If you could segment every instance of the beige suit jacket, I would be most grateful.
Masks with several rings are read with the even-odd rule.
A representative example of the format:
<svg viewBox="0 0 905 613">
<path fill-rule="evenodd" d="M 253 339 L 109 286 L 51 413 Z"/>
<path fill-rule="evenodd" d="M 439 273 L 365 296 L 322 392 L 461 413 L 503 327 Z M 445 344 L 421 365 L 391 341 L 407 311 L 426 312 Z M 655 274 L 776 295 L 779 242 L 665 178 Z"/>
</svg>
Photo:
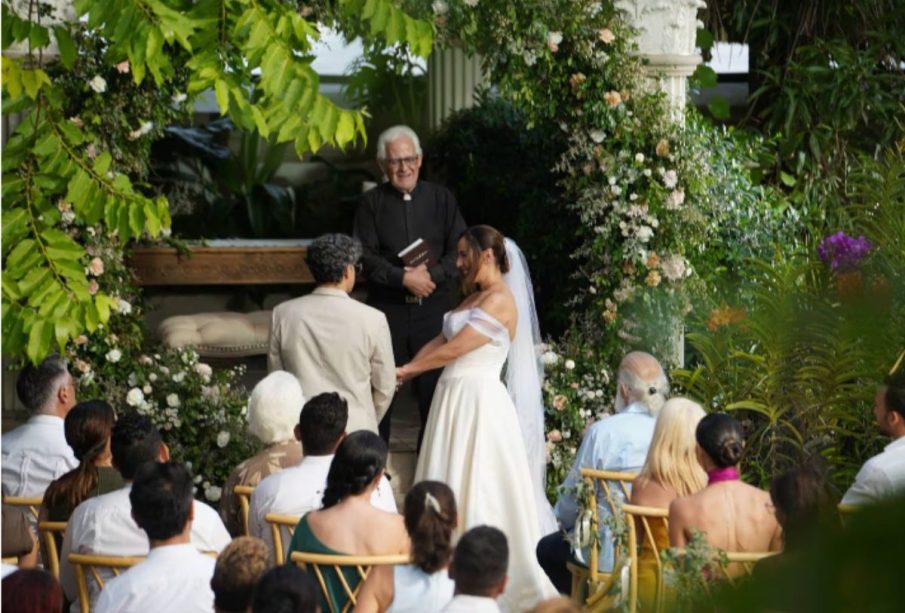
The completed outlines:
<svg viewBox="0 0 905 613">
<path fill-rule="evenodd" d="M 308 295 L 281 303 L 273 311 L 268 360 L 268 371 L 284 370 L 296 375 L 307 399 L 323 392 L 338 392 L 348 401 L 349 417 L 346 432 L 364 429 L 376 432 L 379 422 L 388 409 L 395 391 L 395 364 L 389 327 L 384 313 L 355 300 L 340 289 L 320 287 Z"/>
</svg>

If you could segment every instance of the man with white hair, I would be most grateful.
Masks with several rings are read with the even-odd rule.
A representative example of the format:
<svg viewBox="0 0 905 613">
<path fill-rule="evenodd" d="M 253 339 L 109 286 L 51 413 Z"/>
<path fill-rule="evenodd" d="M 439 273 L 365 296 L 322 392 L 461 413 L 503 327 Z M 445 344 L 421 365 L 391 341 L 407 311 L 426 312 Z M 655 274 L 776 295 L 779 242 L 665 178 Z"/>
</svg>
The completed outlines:
<svg viewBox="0 0 905 613">
<path fill-rule="evenodd" d="M 64 419 L 76 402 L 76 391 L 75 382 L 68 370 L 66 362 L 57 356 L 50 356 L 38 365 L 27 364 L 20 373 L 16 382 L 17 392 L 21 401 L 32 414 L 31 418 L 24 424 L 2 436 L 2 492 L 7 496 L 41 497 L 50 483 L 77 466 L 78 462 L 66 441 L 64 431 Z"/>
<path fill-rule="evenodd" d="M 559 491 L 559 495 L 554 511 L 563 530 L 543 537 L 537 545 L 537 559 L 560 593 L 570 593 L 571 578 L 566 563 L 573 558 L 580 562 L 587 562 L 587 548 L 573 547 L 575 527 L 579 510 L 576 489 L 582 479 L 580 473 L 581 468 L 626 472 L 639 472 L 644 463 L 653 434 L 655 419 L 669 392 L 668 380 L 659 362 L 650 354 L 636 351 L 626 355 L 620 364 L 617 380 L 618 387 L 615 402 L 615 414 L 592 425 L 583 439 L 573 464 Z M 611 513 L 600 491 L 598 492 L 600 527 L 599 569 L 604 572 L 612 569 L 614 552 L 611 532 L 603 520 Z M 622 489 L 618 486 L 612 488 L 613 496 L 620 496 Z"/>
<path fill-rule="evenodd" d="M 411 360 L 421 347 L 441 333 L 443 314 L 452 309 L 456 302 L 453 282 L 459 275 L 455 265 L 457 241 L 466 227 L 453 195 L 444 187 L 419 179 L 423 153 L 417 135 L 408 126 L 390 127 L 380 135 L 377 144 L 377 160 L 388 181 L 364 194 L 355 217 L 354 234 L 362 243 L 364 250 L 362 259 L 368 290 L 368 303 L 385 313 L 390 328 L 396 362 L 400 366 Z M 421 421 L 419 447 L 435 387 L 441 370 L 434 370 L 415 378 L 413 382 L 418 400 Z M 406 266 L 400 254 L 419 239 L 428 245 L 429 257 L 418 265 Z M 380 436 L 389 443 L 392 404 L 379 426 Z"/>
<path fill-rule="evenodd" d="M 256 455 L 240 463 L 232 473 L 225 484 L 220 504 L 220 515 L 231 535 L 236 536 L 243 534 L 243 525 L 238 498 L 234 493 L 236 485 L 256 486 L 266 477 L 288 467 L 298 464 L 302 457 L 302 450 L 295 438 L 294 431 L 298 414 L 305 401 L 300 383 L 293 374 L 283 371 L 273 371 L 255 386 L 249 398 L 247 416 L 249 433 L 264 444 L 264 449 Z"/>
</svg>

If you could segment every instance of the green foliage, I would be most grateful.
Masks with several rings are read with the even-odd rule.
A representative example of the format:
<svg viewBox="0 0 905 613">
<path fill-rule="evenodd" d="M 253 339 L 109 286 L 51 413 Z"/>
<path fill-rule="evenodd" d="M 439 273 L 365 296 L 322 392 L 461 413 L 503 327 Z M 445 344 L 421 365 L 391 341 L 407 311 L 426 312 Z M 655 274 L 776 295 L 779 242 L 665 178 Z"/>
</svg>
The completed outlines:
<svg viewBox="0 0 905 613">
<path fill-rule="evenodd" d="M 698 611 L 704 609 L 707 598 L 717 579 L 723 575 L 720 566 L 724 567 L 729 563 L 725 552 L 711 548 L 704 533 L 692 529 L 692 537 L 682 552 L 672 548 L 661 551 L 663 566 L 663 578 L 667 586 L 663 593 L 669 598 L 669 609 L 677 611 Z"/>
</svg>

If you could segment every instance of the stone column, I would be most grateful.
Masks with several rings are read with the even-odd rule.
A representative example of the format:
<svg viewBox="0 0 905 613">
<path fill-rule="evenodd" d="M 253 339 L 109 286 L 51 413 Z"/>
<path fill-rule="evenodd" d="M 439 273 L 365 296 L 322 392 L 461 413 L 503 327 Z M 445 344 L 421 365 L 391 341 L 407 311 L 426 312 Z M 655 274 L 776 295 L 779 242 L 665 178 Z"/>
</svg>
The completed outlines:
<svg viewBox="0 0 905 613">
<path fill-rule="evenodd" d="M 428 59 L 427 77 L 428 81 L 428 122 L 431 130 L 437 130 L 444 120 L 455 111 L 473 106 L 475 100 L 475 91 L 481 85 L 485 84 L 487 80 L 481 66 L 481 62 L 479 56 L 468 56 L 460 48 L 447 48 L 445 49 L 435 49 Z"/>
<path fill-rule="evenodd" d="M 647 75 L 669 98 L 675 121 L 683 122 L 687 90 L 687 79 L 702 60 L 695 50 L 696 31 L 698 27 L 697 12 L 707 6 L 703 0 L 616 0 L 616 6 L 625 12 L 639 32 L 637 41 L 640 55 L 648 60 Z"/>
</svg>

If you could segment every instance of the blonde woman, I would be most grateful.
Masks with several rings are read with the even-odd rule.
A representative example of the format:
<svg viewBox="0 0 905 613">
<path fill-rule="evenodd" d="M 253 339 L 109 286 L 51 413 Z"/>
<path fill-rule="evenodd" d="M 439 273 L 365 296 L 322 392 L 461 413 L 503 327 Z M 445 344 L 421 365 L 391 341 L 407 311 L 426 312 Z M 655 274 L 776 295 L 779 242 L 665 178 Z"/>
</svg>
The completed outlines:
<svg viewBox="0 0 905 613">
<path fill-rule="evenodd" d="M 690 495 L 703 489 L 707 484 L 707 476 L 697 459 L 695 432 L 698 424 L 705 415 L 704 411 L 696 402 L 683 398 L 673 398 L 665 403 L 658 416 L 644 466 L 632 485 L 631 504 L 635 505 L 668 509 L 671 502 L 678 497 Z M 639 594 L 643 605 L 652 605 L 655 599 L 658 577 L 655 553 L 646 540 L 642 540 L 639 556 L 638 576 Z M 669 535 L 666 523 L 662 521 L 650 521 L 650 528 L 658 549 L 669 548 Z M 639 524 L 639 535 L 642 528 Z"/>
</svg>

